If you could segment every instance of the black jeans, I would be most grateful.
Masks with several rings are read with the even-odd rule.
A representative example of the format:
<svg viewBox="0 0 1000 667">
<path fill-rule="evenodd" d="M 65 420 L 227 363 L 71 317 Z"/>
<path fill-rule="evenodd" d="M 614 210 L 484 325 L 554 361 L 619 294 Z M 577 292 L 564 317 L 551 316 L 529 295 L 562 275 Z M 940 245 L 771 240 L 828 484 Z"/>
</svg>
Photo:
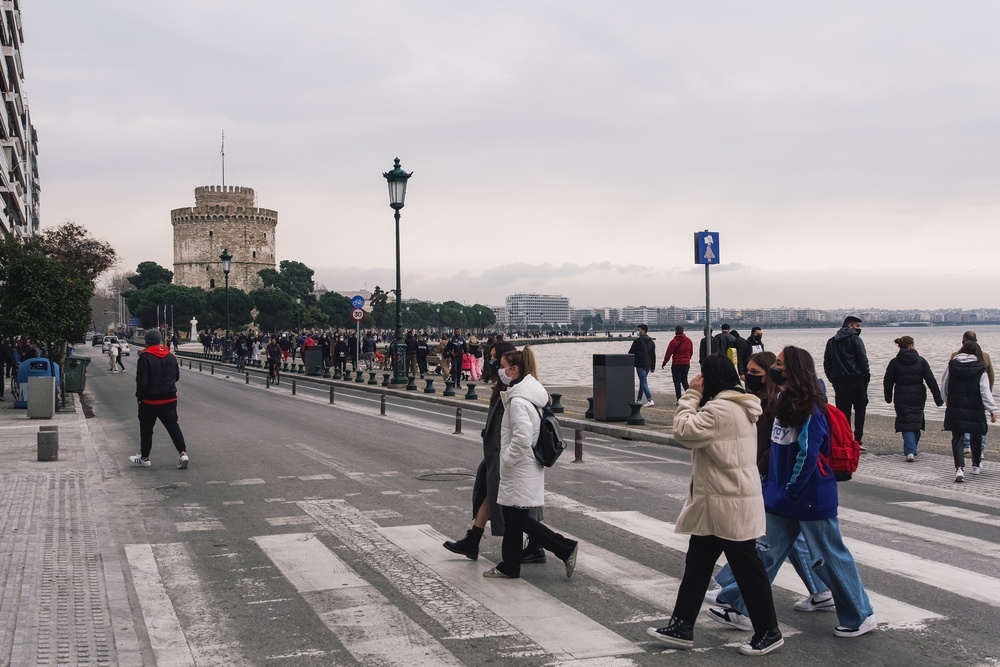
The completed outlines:
<svg viewBox="0 0 1000 667">
<path fill-rule="evenodd" d="M 861 382 L 832 381 L 835 393 L 835 406 L 845 414 L 847 421 L 851 422 L 852 407 L 855 413 L 853 429 L 855 437 L 858 442 L 863 442 L 864 428 L 866 413 L 866 407 L 869 401 L 867 392 L 869 383 Z"/>
<path fill-rule="evenodd" d="M 451 358 L 451 377 L 455 388 L 460 387 L 462 375 L 462 356 Z"/>
<path fill-rule="evenodd" d="M 674 385 L 676 397 L 678 400 L 688 388 L 688 376 L 690 368 L 690 365 L 671 365 L 671 374 Z"/>
<path fill-rule="evenodd" d="M 151 453 L 153 429 L 158 418 L 168 433 L 178 453 L 186 451 L 185 441 L 178 423 L 177 405 L 175 401 L 170 403 L 159 405 L 151 405 L 140 402 L 138 406 L 138 415 L 140 427 L 140 452 L 143 458 L 148 458 Z"/>
<path fill-rule="evenodd" d="M 714 536 L 690 536 L 684 572 L 672 617 L 694 623 L 703 602 L 719 555 L 725 553 L 747 608 L 755 633 L 763 633 L 778 627 L 769 578 L 757 551 L 756 540 L 732 541 Z"/>
<path fill-rule="evenodd" d="M 523 535 L 527 534 L 532 542 L 551 552 L 562 561 L 569 557 L 577 543 L 552 530 L 529 515 L 530 509 L 502 506 L 504 522 L 504 531 L 502 543 L 502 562 L 497 565 L 497 569 L 511 577 L 518 577 L 520 572 L 521 556 L 524 547 Z"/>
<path fill-rule="evenodd" d="M 964 432 L 952 432 L 952 449 L 955 468 L 964 468 L 965 464 L 964 449 Z M 972 464 L 974 466 L 979 466 L 981 462 L 983 435 L 976 433 L 969 433 Z"/>
</svg>

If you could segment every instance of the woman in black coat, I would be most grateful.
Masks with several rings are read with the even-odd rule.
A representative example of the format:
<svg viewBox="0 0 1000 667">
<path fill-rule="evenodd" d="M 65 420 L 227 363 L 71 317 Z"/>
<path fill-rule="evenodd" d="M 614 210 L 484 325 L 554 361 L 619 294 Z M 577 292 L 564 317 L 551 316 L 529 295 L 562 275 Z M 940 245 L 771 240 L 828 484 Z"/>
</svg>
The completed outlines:
<svg viewBox="0 0 1000 667">
<path fill-rule="evenodd" d="M 913 462 L 918 452 L 918 445 L 922 431 L 925 427 L 924 409 L 926 401 L 926 388 L 930 388 L 935 404 L 939 407 L 944 404 L 939 387 L 926 360 L 918 354 L 914 346 L 914 339 L 909 336 L 903 336 L 894 340 L 899 348 L 898 356 L 889 362 L 883 381 L 886 403 L 894 403 L 896 415 L 894 431 L 902 433 L 904 455 L 907 462 Z"/>
</svg>

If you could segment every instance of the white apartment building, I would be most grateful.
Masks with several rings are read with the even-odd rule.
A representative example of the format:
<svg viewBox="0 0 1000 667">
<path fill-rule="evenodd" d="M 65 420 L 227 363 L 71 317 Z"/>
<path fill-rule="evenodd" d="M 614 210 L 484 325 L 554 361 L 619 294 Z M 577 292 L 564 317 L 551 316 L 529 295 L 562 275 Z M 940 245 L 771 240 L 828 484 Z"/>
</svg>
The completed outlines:
<svg viewBox="0 0 1000 667">
<path fill-rule="evenodd" d="M 558 326 L 571 324 L 571 310 L 568 298 L 556 295 L 545 295 L 529 293 L 517 293 L 506 297 L 505 301 L 507 320 L 507 326 L 514 328 L 524 328 L 533 325 L 537 326 L 546 324 Z"/>
<path fill-rule="evenodd" d="M 4 113 L 0 113 L 0 195 L 3 205 L 0 215 L 0 231 L 25 238 L 37 234 L 39 226 L 39 185 L 37 163 L 37 135 L 31 122 L 26 95 L 23 89 L 24 75 L 21 57 L 22 34 L 20 0 L 4 0 L 0 6 L 0 42 L 2 53 L 0 60 L 0 92 L 2 92 Z"/>
<path fill-rule="evenodd" d="M 621 309 L 621 321 L 632 326 L 640 324 L 653 325 L 658 324 L 659 316 L 659 308 L 653 308 L 645 306 L 627 306 Z"/>
</svg>

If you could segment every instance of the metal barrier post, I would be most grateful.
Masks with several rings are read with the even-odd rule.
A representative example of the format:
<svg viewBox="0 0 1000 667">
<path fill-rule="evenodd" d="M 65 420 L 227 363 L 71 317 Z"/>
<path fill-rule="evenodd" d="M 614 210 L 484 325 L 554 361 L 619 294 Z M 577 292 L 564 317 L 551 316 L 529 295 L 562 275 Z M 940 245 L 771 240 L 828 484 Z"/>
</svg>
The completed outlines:
<svg viewBox="0 0 1000 667">
<path fill-rule="evenodd" d="M 575 457 L 573 463 L 582 463 L 583 461 L 583 429 L 575 429 Z"/>
<path fill-rule="evenodd" d="M 291 395 L 295 396 L 296 394 L 296 381 L 293 377 L 292 381 L 291 390 Z"/>
<path fill-rule="evenodd" d="M 249 384 L 250 382 L 250 376 L 249 372 L 246 372 L 245 376 L 246 378 L 246 382 L 244 383 Z"/>
<path fill-rule="evenodd" d="M 386 397 L 383 393 L 380 400 L 380 415 L 384 416 L 386 413 Z"/>
<path fill-rule="evenodd" d="M 332 384 L 329 389 L 329 403 L 334 405 L 335 401 L 335 392 L 334 387 Z"/>
<path fill-rule="evenodd" d="M 456 408 L 456 424 L 454 434 L 462 434 L 462 408 Z"/>
</svg>

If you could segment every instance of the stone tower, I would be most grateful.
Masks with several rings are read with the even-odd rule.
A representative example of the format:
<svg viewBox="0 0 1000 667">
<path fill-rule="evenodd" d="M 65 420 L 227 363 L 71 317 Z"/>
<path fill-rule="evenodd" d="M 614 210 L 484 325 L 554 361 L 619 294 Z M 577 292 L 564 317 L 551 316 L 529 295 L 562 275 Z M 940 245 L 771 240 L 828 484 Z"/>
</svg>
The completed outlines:
<svg viewBox="0 0 1000 667">
<path fill-rule="evenodd" d="M 225 279 L 219 257 L 226 248 L 233 257 L 229 281 L 230 286 L 247 292 L 262 286 L 257 272 L 266 268 L 275 268 L 275 231 L 277 223 L 277 211 L 254 207 L 255 194 L 253 188 L 234 186 L 204 186 L 195 189 L 195 206 L 171 210 L 174 244 L 174 284 L 211 289 L 224 286 Z"/>
</svg>

